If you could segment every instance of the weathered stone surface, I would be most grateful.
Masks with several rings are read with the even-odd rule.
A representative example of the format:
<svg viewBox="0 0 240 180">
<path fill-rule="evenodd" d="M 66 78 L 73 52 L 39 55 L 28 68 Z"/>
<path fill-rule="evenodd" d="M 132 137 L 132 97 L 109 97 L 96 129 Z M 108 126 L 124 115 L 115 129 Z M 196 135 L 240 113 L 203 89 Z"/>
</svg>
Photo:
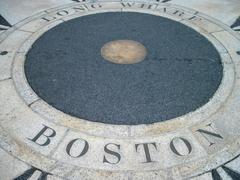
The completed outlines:
<svg viewBox="0 0 240 180">
<path fill-rule="evenodd" d="M 89 1 L 83 2 L 74 1 L 68 5 L 69 1 L 52 2 L 50 6 L 63 5 L 52 9 L 46 9 L 46 3 L 51 2 L 46 0 L 40 8 L 39 4 L 29 4 L 35 7 L 26 11 L 22 9 L 15 12 L 21 14 L 19 18 L 8 17 L 12 24 L 25 17 L 29 17 L 0 34 L 0 94 L 0 178 L 5 179 L 12 179 L 16 178 L 35 179 L 44 178 L 56 180 L 61 179 L 121 179 L 125 180 L 146 179 L 152 180 L 165 179 L 216 179 L 220 177 L 224 179 L 240 179 L 240 162 L 239 155 L 240 139 L 239 120 L 240 114 L 239 110 L 240 102 L 239 80 L 240 74 L 239 64 L 240 60 L 239 50 L 240 44 L 239 35 L 224 23 L 230 25 L 237 20 L 237 14 L 235 8 L 239 7 L 239 2 L 222 0 L 210 2 L 184 1 L 175 0 L 167 1 L 145 1 L 141 0 L 131 1 Z M 34 42 L 46 31 L 65 21 L 90 14 L 108 12 L 130 11 L 166 17 L 184 24 L 192 28 L 204 36 L 213 44 L 220 55 L 223 68 L 223 79 L 217 91 L 207 104 L 194 111 L 166 122 L 147 125 L 115 125 L 91 122 L 86 120 L 73 117 L 54 108 L 38 97 L 29 85 L 25 77 L 24 68 L 25 57 Z M 223 22 L 216 20 L 208 15 L 214 16 Z M 230 6 L 234 9 L 228 14 Z M 32 17 L 32 13 L 38 13 Z"/>
</svg>

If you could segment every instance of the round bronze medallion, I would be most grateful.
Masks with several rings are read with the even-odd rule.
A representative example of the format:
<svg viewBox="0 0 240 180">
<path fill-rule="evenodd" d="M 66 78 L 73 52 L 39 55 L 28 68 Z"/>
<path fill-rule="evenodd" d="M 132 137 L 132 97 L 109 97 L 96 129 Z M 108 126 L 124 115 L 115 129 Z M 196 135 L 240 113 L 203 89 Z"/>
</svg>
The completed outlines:
<svg viewBox="0 0 240 180">
<path fill-rule="evenodd" d="M 115 40 L 117 41 L 112 41 L 105 44 L 101 49 L 101 54 L 103 57 L 105 59 L 111 62 L 119 64 L 134 64 L 143 61 L 147 53 L 147 51 L 145 47 L 140 43 L 132 40 Z"/>
</svg>

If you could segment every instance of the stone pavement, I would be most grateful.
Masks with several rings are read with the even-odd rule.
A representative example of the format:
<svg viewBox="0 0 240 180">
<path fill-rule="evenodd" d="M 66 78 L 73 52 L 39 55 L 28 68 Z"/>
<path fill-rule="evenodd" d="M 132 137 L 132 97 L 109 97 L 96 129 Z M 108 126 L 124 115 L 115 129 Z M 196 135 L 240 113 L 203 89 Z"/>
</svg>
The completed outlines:
<svg viewBox="0 0 240 180">
<path fill-rule="evenodd" d="M 171 0 L 142 0 L 128 1 L 96 0 L 92 1 L 46 0 L 37 2 L 31 1 L 1 0 L 0 5 L 0 174 L 1 179 L 131 179 L 205 179 L 240 179 L 240 110 L 240 71 L 239 66 L 240 56 L 239 13 L 240 3 L 236 0 L 191 1 Z M 140 58 L 133 51 L 143 51 L 133 44 L 127 45 L 113 44 L 108 51 L 116 62 L 112 62 L 102 54 L 101 48 L 108 43 L 118 40 L 132 40 L 146 48 L 146 56 L 135 63 L 132 58 Z M 136 111 L 126 108 L 126 104 L 130 104 Z M 158 99 L 164 104 L 152 103 Z M 163 91 L 164 86 L 168 87 Z"/>
</svg>

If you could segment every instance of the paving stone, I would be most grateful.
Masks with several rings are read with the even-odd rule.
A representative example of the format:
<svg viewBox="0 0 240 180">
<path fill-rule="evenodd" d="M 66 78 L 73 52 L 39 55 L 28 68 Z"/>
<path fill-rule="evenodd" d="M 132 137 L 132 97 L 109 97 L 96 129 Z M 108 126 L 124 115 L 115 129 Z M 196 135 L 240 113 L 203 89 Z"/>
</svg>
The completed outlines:
<svg viewBox="0 0 240 180">
<path fill-rule="evenodd" d="M 1 15 L 13 26 L 0 32 L 0 179 L 50 179 L 54 180 L 67 179 L 81 179 L 85 180 L 94 179 L 150 180 L 191 179 L 199 180 L 222 179 L 240 179 L 240 150 L 239 109 L 240 63 L 240 38 L 237 32 L 240 3 L 236 0 L 190 1 L 174 0 L 157 0 L 114 1 L 108 0 L 72 1 L 68 0 L 35 2 L 24 0 L 16 5 L 16 0 L 7 1 L 3 0 L 0 4 Z M 81 74 L 81 67 L 64 58 L 64 53 L 68 54 L 68 58 L 80 61 L 79 56 L 73 56 L 74 52 L 92 54 L 91 50 L 97 45 L 100 32 L 109 21 L 106 16 L 98 27 L 98 22 L 89 23 L 87 18 L 104 16 L 103 12 L 111 13 L 115 12 L 128 14 L 132 13 L 149 16 L 182 25 L 187 29 L 196 33 L 193 37 L 185 31 L 186 36 L 182 36 L 179 29 L 173 39 L 162 38 L 174 29 L 170 26 L 160 33 L 157 38 L 152 35 L 160 30 L 151 25 L 147 26 L 145 20 L 139 16 L 138 20 L 130 23 L 130 15 L 122 22 L 114 22 L 115 26 L 111 25 L 105 31 L 107 37 L 119 31 L 123 26 L 125 35 L 133 23 L 139 22 L 146 31 L 140 38 L 150 37 L 149 43 L 154 43 L 159 37 L 164 39 L 147 51 L 160 50 L 170 43 L 169 47 L 161 54 L 156 53 L 156 57 L 166 54 L 170 56 L 182 57 L 183 51 L 187 52 L 185 59 L 191 60 L 193 54 L 191 50 L 193 46 L 200 43 L 198 36 L 203 38 L 211 45 L 219 59 L 218 66 L 222 67 L 222 76 L 214 92 L 198 107 L 184 114 L 178 115 L 163 122 L 126 124 L 113 124 L 95 121 L 91 122 L 91 118 L 78 117 L 59 108 L 42 96 L 38 88 L 33 88 L 26 74 L 26 56 L 35 48 L 42 38 L 46 38 L 40 49 L 34 54 L 33 59 L 38 58 L 42 53 L 44 62 L 42 67 L 38 68 L 39 58 L 32 66 L 34 74 L 39 70 L 46 70 L 50 67 L 52 58 L 56 58 L 54 69 L 60 68 L 59 63 L 65 63 L 57 77 L 65 73 L 68 67 L 77 68 L 77 74 Z M 51 96 L 63 92 L 64 96 L 57 99 L 60 103 L 65 100 L 70 101 L 69 96 L 75 91 L 67 91 L 66 87 L 71 89 L 74 84 L 80 85 L 76 92 L 83 90 L 82 81 L 76 81 L 76 77 L 69 72 L 65 81 L 66 85 L 56 89 Z M 80 27 L 85 25 L 83 21 L 76 28 L 69 26 L 53 39 L 45 36 L 62 26 L 78 20 L 86 20 L 86 24 L 96 28 L 94 32 L 88 28 L 83 32 Z M 172 69 L 168 66 L 162 69 L 161 79 L 169 73 L 184 73 L 187 65 L 191 65 L 190 61 L 182 68 Z M 175 90 L 181 94 L 186 93 L 189 100 L 188 91 L 177 88 L 177 84 L 187 84 L 188 78 L 175 83 L 168 89 L 167 94 Z M 82 103 L 89 111 L 95 112 L 92 101 L 100 97 L 96 94 Z M 75 38 L 70 41 L 63 35 L 70 30 L 70 36 L 87 38 L 93 41 L 91 45 Z M 209 62 L 214 61 L 207 46 L 198 47 L 195 52 L 206 52 Z M 101 78 L 94 73 L 84 70 L 91 75 L 82 74 L 89 83 L 92 77 Z M 212 80 L 200 79 L 201 83 L 210 83 L 201 92 L 208 93 Z M 115 103 L 120 103 L 121 97 L 118 101 L 112 96 L 107 106 L 113 108 Z M 122 115 L 127 119 L 134 116 L 129 107 Z M 86 96 L 92 91 L 103 87 L 103 82 L 88 89 Z M 209 66 L 200 75 L 211 73 L 217 65 Z M 186 40 L 186 47 L 180 46 L 177 52 L 173 52 L 173 47 Z M 36 75 L 34 81 L 39 82 L 46 74 L 42 73 Z M 140 117 L 144 117 L 141 110 L 136 113 L 136 122 L 140 122 Z M 151 88 L 146 92 L 153 96 L 152 101 L 158 98 Z M 130 38 L 138 36 L 140 31 L 136 29 Z M 129 100 L 135 94 L 130 91 L 127 95 Z M 130 79 L 124 73 L 121 81 Z M 133 64 L 120 64 L 126 69 Z M 177 111 L 184 107 L 180 105 L 173 109 Z M 102 55 L 99 47 L 98 54 L 93 59 Z M 103 68 L 103 72 L 109 71 L 110 67 Z M 56 78 L 49 83 L 55 86 Z M 142 86 L 135 88 L 135 93 L 140 90 Z M 189 68 L 194 72 L 200 69 L 198 65 L 197 69 Z M 129 87 L 127 84 L 119 94 Z M 96 69 L 100 68 L 99 64 L 95 62 Z M 145 94 L 139 94 L 138 99 L 142 98 Z M 49 89 L 45 83 L 42 89 Z M 102 113 L 105 106 L 99 106 Z M 58 45 L 64 46 L 59 52 Z M 203 57 L 205 53 L 200 53 L 198 57 Z M 48 70 L 49 74 L 53 74 L 54 70 Z M 176 92 L 171 96 L 174 101 Z M 135 71 L 129 71 L 130 77 Z M 90 63 L 84 55 L 85 62 Z M 112 39 L 120 39 L 114 35 Z M 202 89 L 198 85 L 197 92 Z M 148 109 L 146 115 L 151 116 Z M 198 93 L 194 98 L 200 98 Z M 70 102 L 66 107 L 72 107 Z M 74 49 L 73 43 L 78 44 Z M 167 81 L 160 88 L 164 88 Z M 191 88 L 196 81 L 192 81 Z M 112 27 L 117 29 L 111 32 Z M 83 51 L 84 45 L 88 48 Z M 152 69 L 157 69 L 155 64 Z M 146 99 L 141 102 L 146 104 Z M 116 76 L 115 81 L 120 78 Z M 207 47 L 206 51 L 201 50 Z M 178 78 L 179 74 L 173 77 Z M 93 39 L 95 33 L 97 37 Z"/>
</svg>

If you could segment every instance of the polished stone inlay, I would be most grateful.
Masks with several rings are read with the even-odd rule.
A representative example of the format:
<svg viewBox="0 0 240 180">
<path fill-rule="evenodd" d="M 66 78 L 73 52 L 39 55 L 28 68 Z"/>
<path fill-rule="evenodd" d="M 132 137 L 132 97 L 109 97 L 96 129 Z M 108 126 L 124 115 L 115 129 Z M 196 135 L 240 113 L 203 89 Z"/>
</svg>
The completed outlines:
<svg viewBox="0 0 240 180">
<path fill-rule="evenodd" d="M 62 23 L 47 32 L 36 41 L 26 56 L 25 69 L 26 76 L 29 83 L 38 96 L 54 107 L 68 114 L 92 121 L 114 124 L 146 124 L 168 120 L 195 110 L 208 102 L 218 88 L 222 78 L 222 70 L 221 59 L 215 47 L 203 36 L 189 27 L 177 22 L 163 17 L 140 13 L 120 12 L 110 12 L 85 16 Z M 117 40 L 130 40 L 123 44 Z M 138 42 L 133 45 L 128 42 Z M 115 61 L 115 63 L 110 62 L 105 59 Z M 126 49 L 131 50 L 125 54 Z M 100 52 L 102 48 L 102 56 Z"/>
</svg>

